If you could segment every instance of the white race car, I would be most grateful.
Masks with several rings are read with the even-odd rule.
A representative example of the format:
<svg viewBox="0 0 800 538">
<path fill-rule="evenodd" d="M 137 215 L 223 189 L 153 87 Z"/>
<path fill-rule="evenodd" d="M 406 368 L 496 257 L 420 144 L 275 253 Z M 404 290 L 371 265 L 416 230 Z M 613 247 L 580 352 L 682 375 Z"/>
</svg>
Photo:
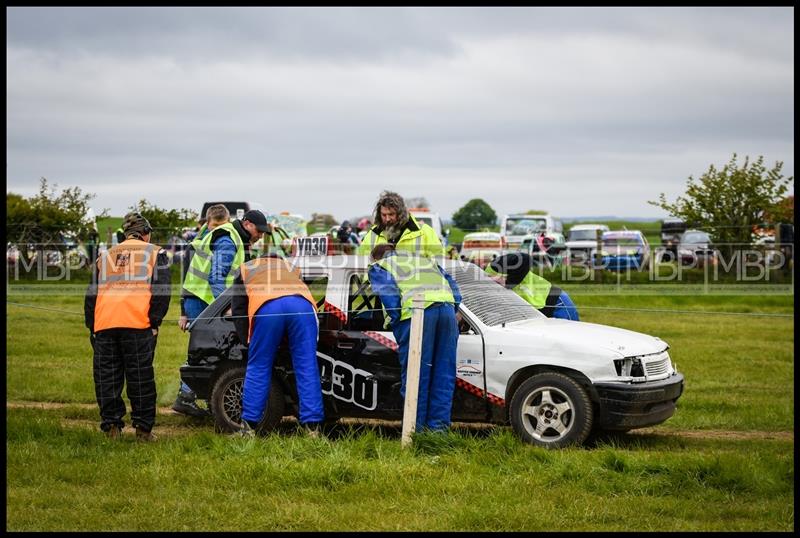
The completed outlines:
<svg viewBox="0 0 800 538">
<path fill-rule="evenodd" d="M 540 446 L 558 448 L 584 442 L 592 431 L 612 430 L 623 431 L 658 424 L 672 416 L 684 387 L 684 377 L 675 370 L 668 353 L 668 344 L 656 337 L 604 325 L 547 318 L 512 292 L 492 281 L 476 265 L 447 259 L 443 266 L 458 282 L 463 296 L 457 358 L 457 378 L 452 410 L 452 421 L 510 424 L 522 440 Z M 327 419 L 354 417 L 400 420 L 403 412 L 403 400 L 400 394 L 400 368 L 393 333 L 384 327 L 384 315 L 377 297 L 372 293 L 366 275 L 368 264 L 366 256 L 338 256 L 291 257 L 317 300 L 320 323 L 318 358 Z M 237 338 L 232 319 L 224 316 L 230 305 L 230 289 L 218 297 L 192 325 L 187 362 L 181 368 L 181 378 L 203 399 L 207 399 L 219 431 L 234 431 L 240 419 L 242 386 L 248 349 Z M 297 415 L 297 395 L 288 349 L 282 349 L 276 360 L 269 406 L 258 428 L 262 433 L 271 430 L 284 415 Z"/>
</svg>

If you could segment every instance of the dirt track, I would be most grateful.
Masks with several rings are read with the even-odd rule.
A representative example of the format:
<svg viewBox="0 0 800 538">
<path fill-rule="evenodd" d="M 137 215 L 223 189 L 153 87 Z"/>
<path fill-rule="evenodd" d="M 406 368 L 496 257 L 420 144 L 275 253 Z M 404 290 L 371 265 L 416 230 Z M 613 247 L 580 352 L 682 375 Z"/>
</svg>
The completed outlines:
<svg viewBox="0 0 800 538">
<path fill-rule="evenodd" d="M 671 430 L 655 427 L 632 430 L 628 435 L 658 435 L 699 439 L 762 440 L 774 439 L 794 441 L 794 431 L 734 431 L 712 430 Z M 84 409 L 96 409 L 96 404 L 20 401 L 7 402 L 7 409 L 16 409 L 20 408 L 49 410 L 76 407 Z M 156 431 L 158 435 L 168 437 L 192 433 L 199 428 L 212 424 L 187 418 L 187 424 L 159 424 Z M 399 427 L 399 421 L 390 421 L 363 419 L 343 419 L 339 422 L 350 424 L 365 424 L 377 426 Z M 88 427 L 97 428 L 97 421 L 84 419 L 68 419 L 64 418 L 61 424 L 71 427 Z M 492 428 L 490 424 L 474 423 L 454 423 L 454 425 L 470 429 L 481 429 Z M 156 409 L 158 415 L 182 416 L 168 407 L 160 407 Z M 282 420 L 288 424 L 296 422 L 294 418 L 286 417 Z"/>
</svg>

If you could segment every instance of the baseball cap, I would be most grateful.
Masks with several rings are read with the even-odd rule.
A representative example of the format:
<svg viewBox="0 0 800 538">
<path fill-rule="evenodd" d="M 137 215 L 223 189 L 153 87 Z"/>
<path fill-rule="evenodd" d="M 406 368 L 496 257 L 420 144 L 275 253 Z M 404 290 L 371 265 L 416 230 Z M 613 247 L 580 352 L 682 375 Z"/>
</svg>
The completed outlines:
<svg viewBox="0 0 800 538">
<path fill-rule="evenodd" d="M 268 226 L 267 221 L 265 215 L 261 211 L 257 210 L 248 210 L 243 216 L 241 220 L 246 220 L 254 224 L 257 230 L 261 232 L 270 232 L 271 228 Z"/>
</svg>

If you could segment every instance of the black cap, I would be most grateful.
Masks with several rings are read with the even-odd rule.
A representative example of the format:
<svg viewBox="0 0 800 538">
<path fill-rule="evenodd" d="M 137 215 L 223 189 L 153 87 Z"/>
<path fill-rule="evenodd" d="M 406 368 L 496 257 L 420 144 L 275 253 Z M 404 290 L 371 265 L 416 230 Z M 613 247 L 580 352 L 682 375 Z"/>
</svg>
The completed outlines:
<svg viewBox="0 0 800 538">
<path fill-rule="evenodd" d="M 243 216 L 241 220 L 246 220 L 256 225 L 256 229 L 261 232 L 270 232 L 271 230 L 267 223 L 266 218 L 262 212 L 257 210 L 248 210 Z"/>
</svg>

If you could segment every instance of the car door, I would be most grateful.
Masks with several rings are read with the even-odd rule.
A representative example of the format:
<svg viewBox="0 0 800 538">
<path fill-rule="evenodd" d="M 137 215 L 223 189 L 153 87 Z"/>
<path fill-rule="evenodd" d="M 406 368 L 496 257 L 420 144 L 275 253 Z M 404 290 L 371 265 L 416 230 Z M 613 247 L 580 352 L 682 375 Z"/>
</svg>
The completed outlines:
<svg viewBox="0 0 800 538">
<path fill-rule="evenodd" d="M 345 274 L 344 281 L 329 292 L 329 302 L 347 305 L 347 315 L 336 316 L 339 322 L 337 326 L 328 325 L 324 331 L 321 327 L 318 351 L 323 393 L 330 396 L 333 411 L 337 416 L 394 419 L 402 417 L 403 400 L 400 395 L 400 367 L 393 335 L 384 325 L 384 316 L 379 299 L 372 291 L 364 272 L 351 271 Z M 330 294 L 344 292 L 341 302 L 333 299 Z"/>
<path fill-rule="evenodd" d="M 452 421 L 481 421 L 489 419 L 489 405 L 486 398 L 485 385 L 485 353 L 484 340 L 478 325 L 472 318 L 471 314 L 462 305 L 458 323 L 459 333 L 456 360 L 456 385 L 453 398 Z"/>
</svg>

